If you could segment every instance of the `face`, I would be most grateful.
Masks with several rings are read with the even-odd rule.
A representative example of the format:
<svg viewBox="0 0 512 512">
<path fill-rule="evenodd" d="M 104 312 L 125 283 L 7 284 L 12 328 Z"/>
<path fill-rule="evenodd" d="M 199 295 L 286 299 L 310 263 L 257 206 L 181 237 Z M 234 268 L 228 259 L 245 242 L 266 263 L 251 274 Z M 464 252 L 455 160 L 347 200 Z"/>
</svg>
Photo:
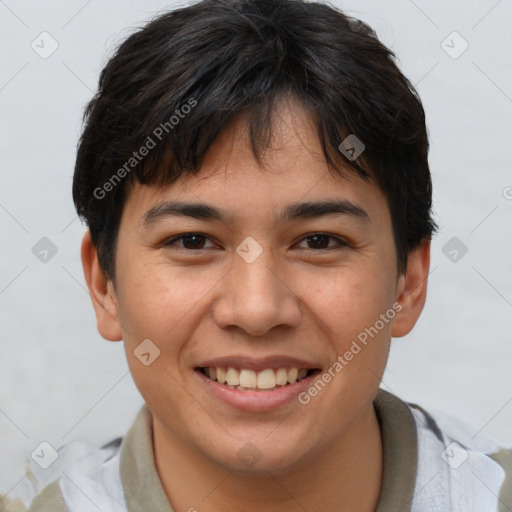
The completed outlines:
<svg viewBox="0 0 512 512">
<path fill-rule="evenodd" d="M 371 405 L 387 360 L 391 335 L 403 335 L 417 318 L 405 304 L 397 305 L 407 289 L 406 278 L 396 274 L 396 254 L 387 199 L 373 181 L 366 182 L 347 171 L 345 179 L 332 174 L 328 169 L 308 114 L 292 103 L 282 104 L 277 114 L 275 136 L 260 168 L 252 155 L 243 118 L 235 118 L 211 148 L 198 175 L 184 177 L 168 187 L 133 186 L 123 210 L 116 254 L 116 289 L 109 282 L 107 295 L 112 297 L 111 314 L 97 317 L 100 331 L 107 339 L 123 339 L 132 376 L 154 417 L 155 430 L 208 459 L 227 468 L 244 468 L 244 452 L 259 456 L 258 469 L 279 471 L 310 460 L 331 446 L 357 424 L 358 419 Z M 180 211 L 173 202 L 197 205 Z M 315 209 L 306 203 L 319 203 Z"/>
</svg>

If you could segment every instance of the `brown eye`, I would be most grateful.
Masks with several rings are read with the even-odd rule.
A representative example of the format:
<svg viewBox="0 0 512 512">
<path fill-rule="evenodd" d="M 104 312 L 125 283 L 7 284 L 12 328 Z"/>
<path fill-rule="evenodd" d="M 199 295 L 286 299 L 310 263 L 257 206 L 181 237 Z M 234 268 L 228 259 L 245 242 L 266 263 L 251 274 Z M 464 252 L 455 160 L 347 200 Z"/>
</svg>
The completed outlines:
<svg viewBox="0 0 512 512">
<path fill-rule="evenodd" d="M 326 235 L 315 235 L 306 239 L 308 243 L 308 244 L 312 244 L 312 248 L 316 249 L 321 248 L 319 249 L 327 248 L 329 245 L 329 241 L 330 237 Z"/>
<path fill-rule="evenodd" d="M 316 234 L 309 235 L 303 238 L 301 242 L 305 240 L 308 245 L 307 249 L 311 249 L 315 250 L 320 249 L 332 249 L 349 246 L 349 244 L 343 240 L 337 237 L 331 235 L 320 233 L 314 233 Z M 329 240 L 333 240 L 337 243 L 334 245 L 329 245 Z"/>
<path fill-rule="evenodd" d="M 167 246 L 178 245 L 179 248 L 190 250 L 198 250 L 205 249 L 204 245 L 206 240 L 208 240 L 208 236 L 198 233 L 187 233 L 175 237 L 167 241 L 164 245 Z M 174 242 L 182 240 L 182 245 L 180 246 Z"/>
</svg>

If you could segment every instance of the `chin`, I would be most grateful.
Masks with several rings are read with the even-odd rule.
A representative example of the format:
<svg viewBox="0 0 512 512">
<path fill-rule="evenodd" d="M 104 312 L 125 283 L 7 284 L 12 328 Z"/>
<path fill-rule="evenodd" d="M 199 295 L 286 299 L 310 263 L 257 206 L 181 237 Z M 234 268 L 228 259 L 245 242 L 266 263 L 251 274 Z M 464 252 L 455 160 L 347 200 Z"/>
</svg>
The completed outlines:
<svg viewBox="0 0 512 512">
<path fill-rule="evenodd" d="M 265 433 L 258 438 L 252 440 L 233 442 L 223 450 L 219 446 L 213 454 L 210 447 L 210 458 L 217 464 L 222 466 L 228 470 L 249 475 L 266 474 L 270 473 L 277 474 L 285 474 L 303 463 L 304 453 L 304 444 L 297 442 L 292 442 L 288 437 L 286 445 L 280 442 L 265 440 Z M 296 449 L 299 445 L 301 448 L 300 452 Z"/>
</svg>

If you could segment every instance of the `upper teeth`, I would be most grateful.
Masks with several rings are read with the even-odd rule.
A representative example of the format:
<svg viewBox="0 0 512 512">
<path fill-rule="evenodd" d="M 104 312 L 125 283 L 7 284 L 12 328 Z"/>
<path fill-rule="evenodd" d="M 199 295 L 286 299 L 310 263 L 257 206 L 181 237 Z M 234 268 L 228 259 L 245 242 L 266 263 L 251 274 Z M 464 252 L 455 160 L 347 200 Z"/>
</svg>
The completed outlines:
<svg viewBox="0 0 512 512">
<path fill-rule="evenodd" d="M 243 388 L 260 389 L 272 389 L 277 386 L 283 386 L 288 383 L 292 384 L 305 377 L 307 373 L 307 369 L 292 368 L 266 369 L 258 372 L 248 369 L 239 369 L 231 367 L 209 367 L 204 370 L 211 379 L 230 386 L 238 386 Z"/>
</svg>

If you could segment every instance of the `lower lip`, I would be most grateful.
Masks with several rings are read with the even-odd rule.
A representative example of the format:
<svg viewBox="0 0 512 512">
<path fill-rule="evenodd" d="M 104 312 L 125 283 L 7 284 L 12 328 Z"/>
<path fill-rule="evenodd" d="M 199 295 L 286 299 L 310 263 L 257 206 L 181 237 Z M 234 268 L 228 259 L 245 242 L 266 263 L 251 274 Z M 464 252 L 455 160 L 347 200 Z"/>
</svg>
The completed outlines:
<svg viewBox="0 0 512 512">
<path fill-rule="evenodd" d="M 229 388 L 225 385 L 206 377 L 200 370 L 194 370 L 198 376 L 202 385 L 206 387 L 207 391 L 223 402 L 231 406 L 242 410 L 254 412 L 265 412 L 275 410 L 297 399 L 298 395 L 310 386 L 312 381 L 319 375 L 318 371 L 299 381 L 271 391 L 241 391 Z"/>
</svg>

